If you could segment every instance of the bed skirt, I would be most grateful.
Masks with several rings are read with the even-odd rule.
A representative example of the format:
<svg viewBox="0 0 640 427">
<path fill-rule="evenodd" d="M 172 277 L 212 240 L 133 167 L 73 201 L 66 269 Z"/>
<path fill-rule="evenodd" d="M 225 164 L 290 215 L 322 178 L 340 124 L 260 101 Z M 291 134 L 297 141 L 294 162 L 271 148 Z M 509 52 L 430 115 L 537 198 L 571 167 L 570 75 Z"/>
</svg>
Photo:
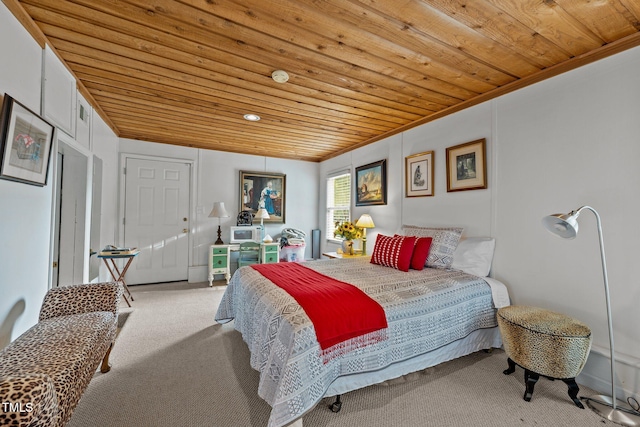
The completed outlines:
<svg viewBox="0 0 640 427">
<path fill-rule="evenodd" d="M 493 328 L 476 330 L 464 338 L 446 345 L 430 352 L 412 358 L 404 361 L 395 363 L 377 371 L 359 373 L 338 377 L 329 387 L 323 397 L 329 397 L 339 395 L 371 385 L 376 384 L 437 365 L 478 351 L 493 348 L 500 348 L 503 344 L 498 326 Z"/>
</svg>

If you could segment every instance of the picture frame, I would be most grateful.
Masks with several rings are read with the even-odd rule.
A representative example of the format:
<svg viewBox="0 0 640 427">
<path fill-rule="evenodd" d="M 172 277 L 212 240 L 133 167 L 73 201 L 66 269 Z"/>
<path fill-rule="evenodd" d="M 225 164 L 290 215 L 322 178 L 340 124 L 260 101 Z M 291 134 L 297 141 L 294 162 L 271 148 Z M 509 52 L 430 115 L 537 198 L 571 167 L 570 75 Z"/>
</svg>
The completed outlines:
<svg viewBox="0 0 640 427">
<path fill-rule="evenodd" d="M 261 206 L 269 213 L 269 218 L 262 221 L 265 223 L 284 223 L 286 211 L 286 175 L 279 173 L 272 173 L 245 171 L 240 171 L 239 206 L 239 211 L 249 211 L 254 215 Z"/>
<path fill-rule="evenodd" d="M 386 167 L 386 159 L 379 161 L 367 164 L 356 168 L 356 181 L 355 192 L 356 206 L 387 205 L 387 190 Z"/>
<path fill-rule="evenodd" d="M 434 195 L 434 165 L 433 161 L 434 155 L 434 150 L 415 154 L 405 157 L 405 193 L 406 197 L 425 197 Z"/>
<path fill-rule="evenodd" d="M 0 179 L 8 180 L 38 186 L 46 186 L 49 167 L 55 127 L 38 115 L 7 94 L 5 94 L 0 115 Z"/>
<path fill-rule="evenodd" d="M 482 189 L 487 189 L 486 156 L 486 140 L 485 138 L 446 148 L 447 190 L 449 192 Z"/>
</svg>

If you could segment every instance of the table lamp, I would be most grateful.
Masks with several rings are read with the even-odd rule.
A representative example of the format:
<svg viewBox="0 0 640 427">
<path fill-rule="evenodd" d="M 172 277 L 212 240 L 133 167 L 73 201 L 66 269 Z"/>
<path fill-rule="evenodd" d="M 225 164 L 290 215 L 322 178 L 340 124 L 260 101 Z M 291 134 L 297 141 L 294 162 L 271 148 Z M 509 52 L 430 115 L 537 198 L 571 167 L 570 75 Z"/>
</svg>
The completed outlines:
<svg viewBox="0 0 640 427">
<path fill-rule="evenodd" d="M 363 214 L 358 220 L 355 225 L 358 227 L 363 228 L 362 247 L 362 255 L 367 255 L 366 246 L 366 229 L 375 227 L 373 220 L 369 214 Z"/>
<path fill-rule="evenodd" d="M 217 239 L 215 243 L 217 245 L 225 244 L 224 243 L 221 238 L 220 218 L 226 217 L 230 216 L 225 209 L 224 202 L 215 202 L 212 210 L 208 217 L 214 217 L 218 218 L 218 222 Z"/>
<path fill-rule="evenodd" d="M 260 220 L 261 234 L 261 243 L 264 239 L 265 235 L 264 225 L 263 223 L 264 219 L 269 219 L 270 217 L 267 211 L 263 208 L 259 208 L 255 215 L 255 218 L 259 218 Z"/>
<path fill-rule="evenodd" d="M 555 214 L 544 217 L 542 223 L 547 230 L 560 237 L 567 239 L 575 238 L 579 229 L 577 220 L 582 210 L 587 209 L 594 213 L 597 223 L 604 285 L 608 324 L 608 330 L 610 346 L 611 372 L 611 396 L 600 395 L 584 398 L 590 408 L 604 418 L 624 426 L 638 426 L 640 422 L 640 414 L 628 405 L 617 401 L 616 396 L 615 377 L 615 359 L 613 329 L 606 262 L 600 217 L 596 210 L 589 206 L 583 206 L 566 214 Z"/>
</svg>

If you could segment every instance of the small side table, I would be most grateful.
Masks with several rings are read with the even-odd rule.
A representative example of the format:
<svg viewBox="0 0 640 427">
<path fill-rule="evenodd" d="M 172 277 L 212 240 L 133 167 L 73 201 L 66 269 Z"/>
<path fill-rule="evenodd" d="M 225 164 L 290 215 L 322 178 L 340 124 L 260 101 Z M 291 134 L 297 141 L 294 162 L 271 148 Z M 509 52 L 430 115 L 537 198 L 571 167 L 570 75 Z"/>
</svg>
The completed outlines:
<svg viewBox="0 0 640 427">
<path fill-rule="evenodd" d="M 209 273 L 208 275 L 209 287 L 213 286 L 213 281 L 216 274 L 223 274 L 228 285 L 231 275 L 231 251 L 235 251 L 239 250 L 239 245 L 227 244 L 212 244 L 209 249 L 208 266 Z"/>
<path fill-rule="evenodd" d="M 122 295 L 130 308 L 132 306 L 127 298 L 127 293 L 132 302 L 134 299 L 124 279 L 125 275 L 133 260 L 140 252 L 136 250 L 125 254 L 112 254 L 108 255 L 104 254 L 99 254 L 98 257 L 102 259 L 107 267 L 114 281 L 122 283 L 125 291 Z M 125 259 L 127 260 L 121 272 L 116 263 L 116 259 Z"/>
</svg>

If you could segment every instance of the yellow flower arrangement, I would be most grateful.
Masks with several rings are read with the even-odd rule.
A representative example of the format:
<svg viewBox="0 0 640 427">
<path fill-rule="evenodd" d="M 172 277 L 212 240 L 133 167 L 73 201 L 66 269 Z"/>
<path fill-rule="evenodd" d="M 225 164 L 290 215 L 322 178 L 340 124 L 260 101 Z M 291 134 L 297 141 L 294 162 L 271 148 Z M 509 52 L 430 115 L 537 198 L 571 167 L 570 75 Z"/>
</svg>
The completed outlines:
<svg viewBox="0 0 640 427">
<path fill-rule="evenodd" d="M 341 224 L 338 222 L 335 223 L 336 228 L 334 231 L 334 237 L 342 237 L 346 240 L 361 239 L 363 234 L 363 229 L 356 226 L 352 223 L 348 221 L 346 221 Z"/>
</svg>

